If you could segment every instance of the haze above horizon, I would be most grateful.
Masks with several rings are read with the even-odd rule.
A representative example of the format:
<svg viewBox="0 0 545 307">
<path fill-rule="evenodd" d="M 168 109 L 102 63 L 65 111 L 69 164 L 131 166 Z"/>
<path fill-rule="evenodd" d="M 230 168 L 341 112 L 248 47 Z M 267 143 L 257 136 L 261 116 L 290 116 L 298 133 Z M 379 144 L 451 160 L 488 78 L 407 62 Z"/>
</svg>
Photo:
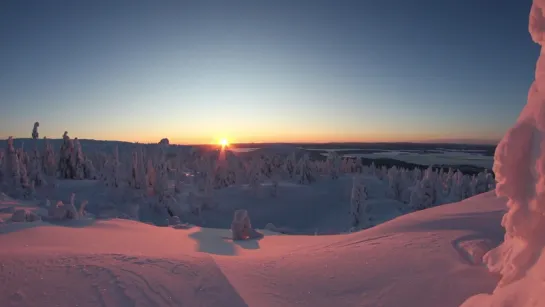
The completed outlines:
<svg viewBox="0 0 545 307">
<path fill-rule="evenodd" d="M 71 137 L 155 143 L 166 136 L 172 143 L 195 144 L 209 143 L 224 138 L 231 143 L 424 142 L 437 141 L 448 142 L 495 143 L 516 119 L 525 102 L 539 49 L 530 39 L 527 20 L 531 1 L 478 1 L 464 0 L 452 2 L 424 0 L 364 1 L 206 1 L 125 2 L 123 1 L 3 1 L 0 5 L 0 137 L 30 137 L 33 122 L 40 121 L 40 135 L 58 139 L 66 129 Z"/>
</svg>

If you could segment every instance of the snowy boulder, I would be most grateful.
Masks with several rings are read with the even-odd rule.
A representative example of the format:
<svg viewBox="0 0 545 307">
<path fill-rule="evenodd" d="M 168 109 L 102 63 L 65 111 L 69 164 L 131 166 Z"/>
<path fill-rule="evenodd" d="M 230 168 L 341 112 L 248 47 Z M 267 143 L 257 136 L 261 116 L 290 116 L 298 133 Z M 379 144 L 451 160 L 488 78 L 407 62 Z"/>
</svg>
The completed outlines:
<svg viewBox="0 0 545 307">
<path fill-rule="evenodd" d="M 274 224 L 270 223 L 267 223 L 264 228 L 266 230 L 270 231 L 277 232 L 277 228 Z"/>
<path fill-rule="evenodd" d="M 11 218 L 12 223 L 13 222 L 32 222 L 41 220 L 41 218 L 33 212 L 28 210 L 22 209 L 17 209 L 13 214 Z"/>
<path fill-rule="evenodd" d="M 52 206 L 48 208 L 48 217 L 54 219 L 60 220 L 69 219 L 79 219 L 79 214 L 74 205 L 72 204 L 65 204 L 61 201 L 60 201 L 55 205 L 57 206 Z"/>
<path fill-rule="evenodd" d="M 234 240 L 239 240 L 254 239 L 262 237 L 263 235 L 252 228 L 251 225 L 247 210 L 240 209 L 235 211 L 233 220 L 231 224 L 232 238 Z"/>
</svg>

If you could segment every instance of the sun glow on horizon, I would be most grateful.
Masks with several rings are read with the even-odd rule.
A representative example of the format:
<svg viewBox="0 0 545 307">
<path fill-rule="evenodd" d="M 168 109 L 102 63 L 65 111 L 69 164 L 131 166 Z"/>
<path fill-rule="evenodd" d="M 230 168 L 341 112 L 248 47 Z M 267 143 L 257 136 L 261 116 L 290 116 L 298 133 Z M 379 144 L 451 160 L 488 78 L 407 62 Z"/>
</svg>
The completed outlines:
<svg viewBox="0 0 545 307">
<path fill-rule="evenodd" d="M 221 140 L 220 138 L 219 145 L 221 145 L 223 147 L 228 147 L 229 145 L 229 141 L 227 139 L 223 138 Z"/>
</svg>

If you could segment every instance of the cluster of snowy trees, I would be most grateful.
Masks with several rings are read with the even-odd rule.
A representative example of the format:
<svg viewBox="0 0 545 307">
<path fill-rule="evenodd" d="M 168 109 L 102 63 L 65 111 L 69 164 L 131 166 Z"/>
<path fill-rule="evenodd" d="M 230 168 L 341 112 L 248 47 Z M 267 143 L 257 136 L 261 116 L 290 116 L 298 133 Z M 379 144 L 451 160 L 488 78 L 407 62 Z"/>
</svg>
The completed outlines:
<svg viewBox="0 0 545 307">
<path fill-rule="evenodd" d="M 39 124 L 37 121 L 33 127 L 31 135 L 33 140 L 32 149 L 26 152 L 23 148 L 15 148 L 13 138 L 8 138 L 5 149 L 0 154 L 0 190 L 15 197 L 31 198 L 34 195 L 36 187 L 46 186 L 48 178 L 77 179 L 96 179 L 95 172 L 92 161 L 84 156 L 78 138 L 71 140 L 66 131 L 63 137 L 63 144 L 57 154 L 52 146 L 45 137 L 43 149 L 38 148 L 37 141 L 39 137 Z"/>
<path fill-rule="evenodd" d="M 313 160 L 304 152 L 298 156 L 295 152 L 286 156 L 277 154 L 238 156 L 229 151 L 195 149 L 190 151 L 170 147 L 167 138 L 156 144 L 125 146 L 122 151 L 116 146 L 109 152 L 93 152 L 88 155 L 84 154 L 79 140 L 70 138 L 65 131 L 61 145 L 57 152 L 45 137 L 42 148 L 38 148 L 37 144 L 39 123 L 35 123 L 32 131 L 33 149 L 29 151 L 14 147 L 13 139 L 8 139 L 5 150 L 0 151 L 0 190 L 16 197 L 32 197 L 36 187 L 45 186 L 50 179 L 100 179 L 108 189 L 133 199 L 145 200 L 150 208 L 167 216 L 180 216 L 188 211 L 198 213 L 203 209 L 215 207 L 212 196 L 215 190 L 235 185 L 248 187 L 250 195 L 276 197 L 280 181 L 292 181 L 305 185 L 312 184 L 319 180 L 337 180 L 344 174 L 378 177 L 388 187 L 386 196 L 404 203 L 414 211 L 445 203 L 459 201 L 494 188 L 494 179 L 491 173 L 484 172 L 471 177 L 454 170 L 431 169 L 423 170 L 417 168 L 412 170 L 362 165 L 361 159 L 344 158 L 332 151 L 325 160 Z M 361 181 L 354 181 L 353 201 L 359 205 L 352 205 L 354 212 L 360 212 L 368 192 Z M 355 219 L 354 226 L 362 222 Z"/>
</svg>

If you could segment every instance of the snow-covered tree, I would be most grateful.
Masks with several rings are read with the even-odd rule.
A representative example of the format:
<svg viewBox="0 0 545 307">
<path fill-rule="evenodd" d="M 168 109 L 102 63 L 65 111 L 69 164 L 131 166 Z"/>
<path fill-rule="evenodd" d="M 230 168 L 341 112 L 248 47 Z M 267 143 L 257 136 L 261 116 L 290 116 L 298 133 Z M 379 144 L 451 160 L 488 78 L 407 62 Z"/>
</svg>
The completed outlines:
<svg viewBox="0 0 545 307">
<path fill-rule="evenodd" d="M 298 175 L 299 177 L 298 182 L 302 184 L 309 184 L 315 181 L 316 179 L 313 173 L 312 167 L 311 164 L 312 163 L 309 158 L 308 154 L 305 154 L 300 160 L 297 166 L 298 170 Z"/>
<path fill-rule="evenodd" d="M 155 175 L 156 173 L 156 181 L 154 186 L 154 194 L 162 197 L 168 192 L 169 188 L 169 180 L 167 170 L 167 164 L 166 160 L 165 153 L 161 147 L 160 149 L 156 170 Z"/>
<path fill-rule="evenodd" d="M 488 306 L 543 306 L 543 291 L 540 282 L 545 279 L 543 265 L 545 241 L 543 235 L 545 228 L 545 161 L 545 147 L 543 146 L 545 138 L 545 62 L 543 45 L 545 47 L 545 1 L 533 0 L 529 18 L 529 29 L 532 39 L 541 46 L 541 52 L 536 66 L 535 79 L 528 93 L 528 101 L 514 125 L 509 129 L 496 147 L 493 170 L 497 179 L 496 192 L 498 197 L 506 198 L 508 210 L 503 217 L 501 223 L 505 230 L 504 242 L 484 255 L 483 261 L 490 270 L 503 275 L 492 295 L 479 295 L 477 300 L 470 299 L 463 307 Z"/>
<path fill-rule="evenodd" d="M 57 170 L 60 178 L 69 179 L 73 179 L 75 175 L 75 169 L 72 157 L 73 157 L 74 146 L 73 142 L 68 135 L 68 132 L 65 131 L 63 135 L 63 143 L 61 146 L 59 154 L 59 159 L 58 166 Z"/>
<path fill-rule="evenodd" d="M 261 184 L 263 180 L 262 176 L 262 160 L 258 158 L 255 158 L 250 165 L 248 177 L 249 179 L 249 187 L 253 194 L 255 195 L 259 195 L 261 188 Z"/>
<path fill-rule="evenodd" d="M 9 194 L 15 197 L 30 197 L 33 193 L 33 186 L 29 183 L 25 166 L 22 162 L 22 156 L 18 156 L 13 143 L 13 138 L 9 137 L 7 141 L 7 146 L 5 150 L 3 166 L 3 189 Z"/>
<path fill-rule="evenodd" d="M 34 125 L 32 132 L 32 136 L 34 144 L 34 148 L 32 154 L 30 163 L 29 178 L 30 182 L 33 182 L 34 186 L 38 187 L 46 184 L 43 172 L 42 160 L 40 156 L 40 153 L 37 147 L 37 140 L 39 136 L 38 130 L 39 124 L 37 121 Z"/>
<path fill-rule="evenodd" d="M 435 181 L 435 177 L 430 169 L 428 169 L 425 174 L 424 178 L 418 182 L 412 189 L 409 205 L 413 210 L 420 210 L 432 207 L 437 201 L 436 194 Z"/>
<path fill-rule="evenodd" d="M 72 152 L 71 162 L 72 162 L 74 172 L 73 173 L 73 179 L 86 179 L 85 174 L 86 174 L 85 169 L 86 165 L 80 142 L 79 142 L 78 138 L 74 138 L 73 143 L 74 149 Z"/>
<path fill-rule="evenodd" d="M 44 138 L 44 148 L 42 157 L 42 161 L 43 173 L 47 175 L 48 176 L 55 176 L 55 175 L 57 168 L 57 164 L 53 147 L 49 141 L 45 136 Z"/>
<path fill-rule="evenodd" d="M 338 179 L 341 171 L 341 166 L 342 160 L 339 154 L 335 151 L 330 151 L 328 154 L 327 161 L 326 159 L 328 172 L 331 179 Z"/>
<path fill-rule="evenodd" d="M 296 170 L 296 158 L 295 153 L 291 153 L 286 160 L 285 165 L 284 163 L 286 173 L 288 174 L 289 178 L 293 178 L 295 174 Z"/>
<path fill-rule="evenodd" d="M 367 215 L 367 203 L 366 201 L 368 196 L 366 188 L 363 183 L 361 177 L 353 176 L 353 182 L 351 196 L 350 210 L 351 222 L 351 226 L 355 228 L 366 227 L 369 221 Z"/>
</svg>

